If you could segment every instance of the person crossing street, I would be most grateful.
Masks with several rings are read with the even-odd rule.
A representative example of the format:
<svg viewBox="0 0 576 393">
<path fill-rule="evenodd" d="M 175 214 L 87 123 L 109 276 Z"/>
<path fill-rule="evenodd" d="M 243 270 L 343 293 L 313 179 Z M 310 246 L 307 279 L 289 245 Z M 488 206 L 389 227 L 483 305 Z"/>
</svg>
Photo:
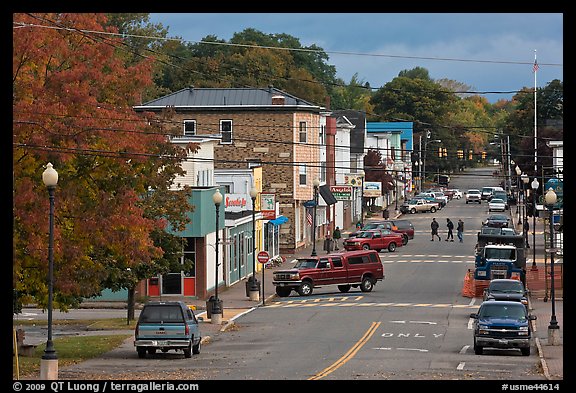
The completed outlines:
<svg viewBox="0 0 576 393">
<path fill-rule="evenodd" d="M 434 217 L 431 223 L 431 234 L 432 236 L 431 241 L 435 241 L 434 240 L 435 235 L 437 237 L 439 241 L 441 241 L 441 237 L 438 235 L 438 231 L 439 225 L 435 218 Z"/>
<path fill-rule="evenodd" d="M 449 241 L 454 242 L 453 232 L 454 226 L 453 222 L 448 218 L 447 219 L 447 224 L 448 232 L 445 241 Z"/>
<path fill-rule="evenodd" d="M 457 225 L 457 237 L 459 238 L 459 242 L 463 242 L 463 238 L 464 224 L 462 220 L 460 219 L 459 218 Z"/>
</svg>

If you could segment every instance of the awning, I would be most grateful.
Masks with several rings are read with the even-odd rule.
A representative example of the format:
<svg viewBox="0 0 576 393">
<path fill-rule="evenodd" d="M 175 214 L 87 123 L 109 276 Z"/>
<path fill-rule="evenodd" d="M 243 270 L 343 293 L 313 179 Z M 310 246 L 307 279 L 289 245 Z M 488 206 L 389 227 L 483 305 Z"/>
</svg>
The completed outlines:
<svg viewBox="0 0 576 393">
<path fill-rule="evenodd" d="M 276 218 L 272 220 L 270 220 L 267 222 L 273 225 L 280 225 L 286 223 L 288 220 L 289 219 L 285 216 L 281 215 Z"/>
</svg>

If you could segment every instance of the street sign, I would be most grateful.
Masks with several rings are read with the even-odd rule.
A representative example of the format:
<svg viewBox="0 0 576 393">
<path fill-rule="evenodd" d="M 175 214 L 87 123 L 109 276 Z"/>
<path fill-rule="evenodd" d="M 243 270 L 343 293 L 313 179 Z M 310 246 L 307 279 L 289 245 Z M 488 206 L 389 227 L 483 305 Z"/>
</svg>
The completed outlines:
<svg viewBox="0 0 576 393">
<path fill-rule="evenodd" d="M 265 263 L 270 259 L 269 253 L 265 251 L 261 251 L 257 254 L 257 258 L 259 262 L 264 264 Z"/>
<path fill-rule="evenodd" d="M 303 205 L 304 207 L 311 208 L 315 206 L 316 206 L 316 202 L 313 200 L 309 200 L 303 203 Z"/>
</svg>

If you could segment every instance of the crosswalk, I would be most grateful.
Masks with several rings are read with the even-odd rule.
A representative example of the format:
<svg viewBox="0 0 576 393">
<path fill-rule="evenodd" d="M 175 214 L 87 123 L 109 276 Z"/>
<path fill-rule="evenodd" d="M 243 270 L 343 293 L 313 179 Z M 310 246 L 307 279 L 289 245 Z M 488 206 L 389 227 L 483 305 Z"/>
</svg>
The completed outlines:
<svg viewBox="0 0 576 393">
<path fill-rule="evenodd" d="M 462 264 L 462 263 L 469 264 L 467 263 L 474 264 L 474 255 L 453 255 L 431 254 L 407 254 L 383 252 L 380 255 L 383 264 L 402 263 L 453 263 Z"/>
<path fill-rule="evenodd" d="M 290 308 L 313 307 L 385 307 L 396 308 L 400 307 L 429 308 L 442 308 L 465 309 L 476 308 L 479 306 L 472 304 L 432 303 L 418 303 L 396 302 L 362 302 L 363 296 L 357 296 L 327 297 L 321 297 L 310 299 L 277 300 L 267 304 L 267 308 Z"/>
</svg>

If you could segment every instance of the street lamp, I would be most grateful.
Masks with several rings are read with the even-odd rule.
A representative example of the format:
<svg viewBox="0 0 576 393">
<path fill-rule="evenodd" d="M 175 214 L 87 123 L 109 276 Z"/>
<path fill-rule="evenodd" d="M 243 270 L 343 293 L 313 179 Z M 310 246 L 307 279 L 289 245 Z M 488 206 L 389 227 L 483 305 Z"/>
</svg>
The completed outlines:
<svg viewBox="0 0 576 393">
<path fill-rule="evenodd" d="M 320 183 L 318 179 L 316 177 L 313 181 L 314 202 L 313 215 L 312 239 L 313 245 L 311 256 L 315 256 L 317 255 L 316 248 L 316 232 L 317 220 L 316 216 L 317 216 L 318 194 L 318 188 Z"/>
<path fill-rule="evenodd" d="M 218 281 L 219 261 L 219 212 L 220 204 L 222 203 L 223 197 L 218 188 L 213 195 L 213 201 L 215 206 L 216 220 L 216 230 L 215 253 L 215 291 L 214 300 L 211 304 L 212 308 L 211 313 L 211 323 L 219 325 L 221 324 L 223 311 L 218 297 L 218 287 L 219 279 Z"/>
<path fill-rule="evenodd" d="M 548 328 L 548 345 L 556 345 L 559 338 L 559 326 L 556 319 L 555 308 L 555 291 L 554 274 L 555 276 L 554 267 L 554 255 L 555 251 L 554 246 L 554 237 L 553 216 L 554 206 L 557 201 L 557 196 L 553 189 L 549 188 L 545 196 L 545 202 L 550 211 L 549 221 L 550 237 L 550 244 L 551 284 L 551 290 L 552 312 L 551 319 Z"/>
<path fill-rule="evenodd" d="M 517 199 L 516 210 L 516 214 L 520 217 L 519 209 L 520 207 L 520 186 L 521 188 L 520 181 L 520 176 L 522 172 L 518 165 L 516 165 L 515 170 L 515 171 L 517 175 L 516 183 L 517 191 Z"/>
<path fill-rule="evenodd" d="M 523 173 L 521 177 L 523 184 L 523 208 L 524 212 L 523 217 L 523 228 L 525 236 L 525 240 L 526 248 L 530 248 L 529 242 L 528 240 L 527 219 L 527 206 L 526 202 L 527 198 L 527 194 L 529 178 L 527 174 Z"/>
<path fill-rule="evenodd" d="M 260 284 L 256 277 L 256 241 L 255 218 L 255 211 L 256 207 L 255 202 L 258 194 L 258 190 L 254 187 L 252 187 L 249 192 L 252 203 L 252 234 L 253 248 L 252 253 L 253 271 L 252 275 L 248 280 L 246 284 L 248 289 L 250 300 L 259 301 L 259 296 Z"/>
<path fill-rule="evenodd" d="M 533 259 L 532 266 L 531 270 L 537 271 L 536 258 L 536 253 L 535 236 L 536 230 L 535 232 L 537 206 L 536 205 L 537 200 L 536 196 L 539 185 L 536 176 L 531 184 L 531 186 L 533 193 L 533 209 L 532 213 L 533 221 L 532 229 L 533 241 Z"/>
<path fill-rule="evenodd" d="M 58 174 L 51 163 L 48 163 L 45 170 L 42 175 L 42 179 L 48 190 L 50 206 L 49 215 L 49 231 L 48 264 L 48 336 L 45 350 L 41 360 L 41 372 L 40 378 L 43 380 L 58 380 L 58 358 L 53 345 L 52 336 L 52 323 L 53 301 L 53 269 L 54 259 L 53 255 L 54 245 L 54 210 L 55 190 L 58 180 Z"/>
<path fill-rule="evenodd" d="M 361 177 L 362 178 L 361 187 L 361 212 L 360 219 L 361 227 L 365 226 L 364 225 L 364 216 L 363 212 L 364 208 L 364 188 L 365 178 L 365 174 L 364 170 L 360 170 L 358 173 Z"/>
</svg>

